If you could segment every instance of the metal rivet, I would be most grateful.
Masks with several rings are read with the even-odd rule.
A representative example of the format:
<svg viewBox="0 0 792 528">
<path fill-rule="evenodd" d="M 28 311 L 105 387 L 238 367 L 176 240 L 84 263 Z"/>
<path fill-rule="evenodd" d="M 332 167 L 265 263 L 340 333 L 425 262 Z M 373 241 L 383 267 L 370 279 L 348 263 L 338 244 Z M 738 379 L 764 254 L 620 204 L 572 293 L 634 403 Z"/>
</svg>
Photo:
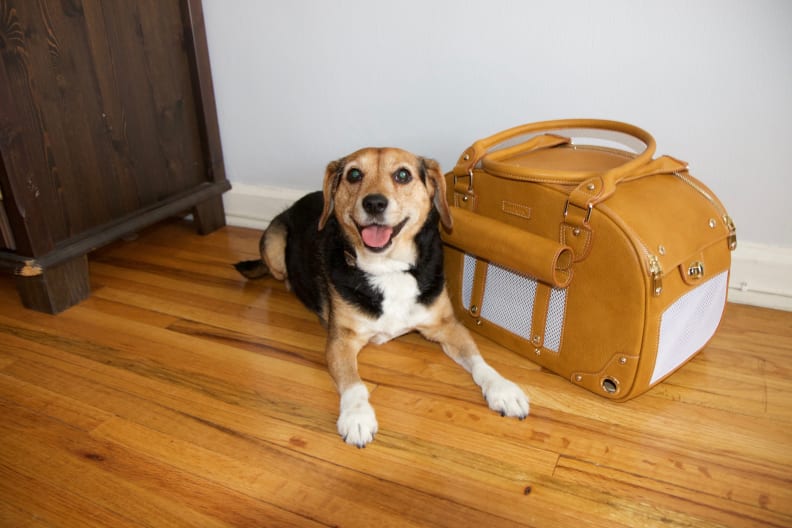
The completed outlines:
<svg viewBox="0 0 792 528">
<path fill-rule="evenodd" d="M 579 374 L 575 376 L 575 381 L 577 382 L 581 382 L 583 378 L 583 376 Z"/>
<path fill-rule="evenodd" d="M 481 319 L 477 319 L 476 321 L 476 325 L 479 326 L 481 326 L 483 324 Z"/>
<path fill-rule="evenodd" d="M 665 255 L 666 253 L 666 249 L 663 245 L 659 245 L 658 248 L 658 253 L 661 255 Z"/>
<path fill-rule="evenodd" d="M 540 344 L 541 340 L 541 336 L 539 335 L 535 335 L 532 339 L 532 343 L 537 346 Z"/>
<path fill-rule="evenodd" d="M 463 159 L 466 161 L 468 161 L 470 158 L 469 154 L 465 154 Z"/>
<path fill-rule="evenodd" d="M 537 348 L 536 347 L 535 352 L 536 356 L 541 356 L 541 349 Z"/>
<path fill-rule="evenodd" d="M 573 227 L 572 234 L 576 237 L 580 235 L 581 231 L 581 229 L 577 227 L 575 227 L 574 229 Z"/>
<path fill-rule="evenodd" d="M 465 195 L 462 197 L 462 201 L 464 202 L 467 202 L 469 198 L 467 195 Z"/>
<path fill-rule="evenodd" d="M 619 358 L 619 362 L 621 365 L 625 365 L 627 362 L 627 358 L 625 357 L 621 357 Z"/>
<path fill-rule="evenodd" d="M 717 226 L 717 222 L 714 218 L 710 218 L 712 219 L 709 219 L 709 227 L 713 229 Z"/>
<path fill-rule="evenodd" d="M 475 305 L 474 305 L 470 307 L 471 313 L 476 314 L 478 311 L 478 307 Z"/>
<path fill-rule="evenodd" d="M 587 186 L 587 190 L 591 191 L 595 190 L 596 187 L 594 183 L 589 183 Z"/>
</svg>

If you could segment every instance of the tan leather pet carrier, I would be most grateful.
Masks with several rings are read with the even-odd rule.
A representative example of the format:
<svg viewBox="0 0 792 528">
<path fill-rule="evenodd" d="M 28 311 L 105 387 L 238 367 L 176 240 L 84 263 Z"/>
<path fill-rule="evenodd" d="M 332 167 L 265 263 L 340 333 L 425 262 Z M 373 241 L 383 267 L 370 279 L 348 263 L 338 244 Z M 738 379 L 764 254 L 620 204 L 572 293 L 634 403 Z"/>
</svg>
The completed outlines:
<svg viewBox="0 0 792 528">
<path fill-rule="evenodd" d="M 448 290 L 461 321 L 471 328 L 588 390 L 615 400 L 625 400 L 645 392 L 686 362 L 710 340 L 719 324 L 726 301 L 731 252 L 736 246 L 735 226 L 715 194 L 689 173 L 686 163 L 667 156 L 654 158 L 655 140 L 644 130 L 624 123 L 598 120 L 562 120 L 523 125 L 478 141 L 465 151 L 446 179 L 455 227 L 444 235 Z"/>
</svg>

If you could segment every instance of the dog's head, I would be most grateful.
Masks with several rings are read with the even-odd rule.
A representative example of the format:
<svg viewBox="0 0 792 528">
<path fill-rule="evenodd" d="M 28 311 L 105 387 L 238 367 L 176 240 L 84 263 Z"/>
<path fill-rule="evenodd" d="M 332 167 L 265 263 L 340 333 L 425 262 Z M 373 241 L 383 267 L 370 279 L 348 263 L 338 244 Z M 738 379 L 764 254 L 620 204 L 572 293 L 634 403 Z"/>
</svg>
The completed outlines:
<svg viewBox="0 0 792 528">
<path fill-rule="evenodd" d="M 436 207 L 443 225 L 450 229 L 452 222 L 446 196 L 445 180 L 436 161 L 416 156 L 403 150 L 392 148 L 366 148 L 328 164 L 323 185 L 324 207 L 319 223 L 319 230 L 323 229 L 330 216 L 334 214 L 347 237 L 359 252 L 363 250 L 375 253 L 387 253 L 391 248 L 404 244 L 409 244 L 425 223 L 432 207 Z"/>
</svg>

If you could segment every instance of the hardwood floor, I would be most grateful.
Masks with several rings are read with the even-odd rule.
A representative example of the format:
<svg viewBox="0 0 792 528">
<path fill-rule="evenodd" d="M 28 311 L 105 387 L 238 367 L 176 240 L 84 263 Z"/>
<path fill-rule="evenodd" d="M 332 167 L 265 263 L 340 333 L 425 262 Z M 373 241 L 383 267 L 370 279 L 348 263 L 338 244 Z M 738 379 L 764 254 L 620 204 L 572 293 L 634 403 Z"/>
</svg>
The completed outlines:
<svg viewBox="0 0 792 528">
<path fill-rule="evenodd" d="M 513 353 L 478 338 L 482 352 L 496 368 L 523 386 L 531 398 L 531 416 L 521 422 L 490 413 L 473 381 L 434 345 L 413 334 L 361 353 L 360 369 L 371 390 L 381 429 L 374 443 L 362 451 L 345 445 L 335 432 L 337 397 L 323 363 L 324 332 L 316 320 L 276 281 L 244 282 L 229 264 L 256 255 L 258 232 L 229 227 L 199 238 L 185 222 L 169 222 L 94 253 L 90 262 L 93 293 L 89 300 L 55 317 L 21 309 L 10 277 L 0 276 L 0 526 L 126 527 L 425 526 L 473 527 L 526 526 L 575 527 L 792 526 L 792 314 L 730 304 L 719 332 L 707 348 L 680 371 L 642 397 L 619 405 L 590 394 Z"/>
</svg>

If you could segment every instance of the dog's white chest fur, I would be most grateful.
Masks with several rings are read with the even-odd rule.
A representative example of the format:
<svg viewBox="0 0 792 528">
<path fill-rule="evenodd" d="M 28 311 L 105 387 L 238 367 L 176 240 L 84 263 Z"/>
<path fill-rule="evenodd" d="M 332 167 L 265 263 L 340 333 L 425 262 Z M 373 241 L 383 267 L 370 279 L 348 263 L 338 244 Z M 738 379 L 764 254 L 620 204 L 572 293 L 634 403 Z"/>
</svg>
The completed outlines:
<svg viewBox="0 0 792 528">
<path fill-rule="evenodd" d="M 361 322 L 361 332 L 371 334 L 370 341 L 376 344 L 381 344 L 415 329 L 418 325 L 427 321 L 429 314 L 426 306 L 416 301 L 420 293 L 415 277 L 407 272 L 400 270 L 370 275 L 368 279 L 372 286 L 379 290 L 383 295 L 381 316 L 376 319 L 367 319 Z"/>
</svg>

